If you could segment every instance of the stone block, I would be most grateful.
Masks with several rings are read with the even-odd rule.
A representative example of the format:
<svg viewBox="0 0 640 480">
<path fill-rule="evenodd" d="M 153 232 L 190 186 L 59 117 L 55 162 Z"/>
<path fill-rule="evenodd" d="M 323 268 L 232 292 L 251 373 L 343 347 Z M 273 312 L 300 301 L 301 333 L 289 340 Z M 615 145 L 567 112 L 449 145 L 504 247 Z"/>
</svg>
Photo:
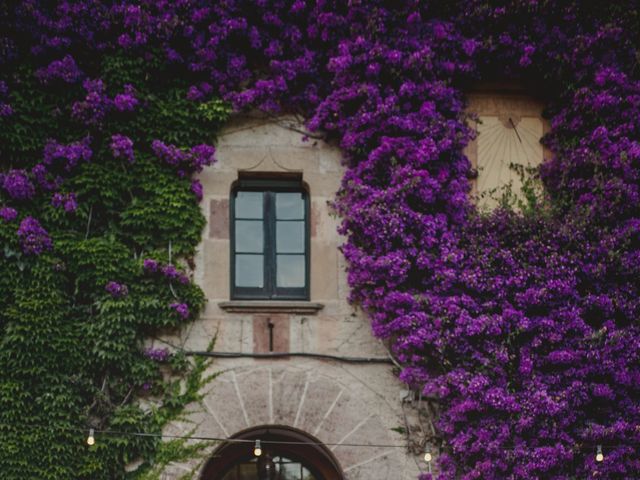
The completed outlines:
<svg viewBox="0 0 640 480">
<path fill-rule="evenodd" d="M 268 368 L 257 368 L 246 372 L 240 373 L 236 376 L 240 393 L 243 399 L 250 426 L 266 425 L 270 423 L 271 411 L 272 407 L 271 402 L 271 370 Z"/>
<path fill-rule="evenodd" d="M 253 317 L 240 314 L 227 315 L 221 323 L 216 342 L 216 351 L 253 353 Z"/>
<path fill-rule="evenodd" d="M 209 217 L 209 237 L 217 239 L 229 239 L 229 197 L 224 198 L 216 198 L 210 200 Z"/>
<path fill-rule="evenodd" d="M 394 453 L 394 449 L 387 446 L 372 446 L 375 445 L 391 445 L 389 440 L 387 431 L 372 411 L 370 415 L 353 430 L 339 441 L 346 445 L 332 446 L 331 449 L 338 459 L 343 469 L 355 468 L 355 466 L 364 464 Z"/>
<path fill-rule="evenodd" d="M 210 301 L 214 299 L 228 300 L 230 293 L 230 261 L 229 240 L 224 240 L 206 239 L 201 242 L 202 258 L 203 264 L 199 266 L 202 271 L 201 281 L 200 286 L 203 290 L 206 296 Z"/>
<path fill-rule="evenodd" d="M 223 374 L 214 381 L 215 387 L 210 389 L 208 394 L 203 400 L 203 404 L 207 410 L 220 425 L 225 433 L 225 438 L 250 426 L 246 410 L 237 385 L 234 371 Z"/>
<path fill-rule="evenodd" d="M 345 391 L 338 399 L 330 413 L 322 420 L 320 425 L 315 434 L 322 442 L 329 444 L 336 444 L 340 442 L 362 423 L 361 422 L 365 421 L 372 412 L 367 411 L 366 407 L 360 399 L 355 397 L 350 392 Z"/>
<path fill-rule="evenodd" d="M 195 321 L 186 326 L 182 332 L 182 344 L 184 349 L 196 351 L 203 351 L 207 349 L 210 343 L 218 335 L 221 318 L 207 318 L 201 316 Z"/>
<path fill-rule="evenodd" d="M 399 454 L 392 449 L 388 449 L 371 458 L 362 461 L 362 463 L 344 471 L 346 480 L 398 480 L 413 479 L 417 478 L 417 473 L 413 477 L 404 475 L 404 466 Z"/>
<path fill-rule="evenodd" d="M 273 413 L 273 423 L 292 426 L 294 425 L 296 417 L 306 394 L 306 387 L 308 380 L 308 375 L 307 371 L 293 370 L 286 370 L 282 371 L 273 371 L 272 383 Z"/>
<path fill-rule="evenodd" d="M 319 171 L 323 174 L 336 174 L 341 178 L 344 171 L 343 160 L 342 154 L 338 148 L 328 146 L 319 150 Z"/>
<path fill-rule="evenodd" d="M 342 388 L 334 381 L 332 381 L 323 376 L 316 376 L 308 385 L 304 403 L 298 416 L 296 424 L 294 426 L 308 432 L 314 432 L 320 427 L 325 415 L 329 414 L 342 390 Z"/>
<path fill-rule="evenodd" d="M 289 352 L 290 348 L 290 320 L 289 315 L 283 314 L 261 314 L 253 316 L 253 347 L 254 353 L 282 353 Z"/>
<path fill-rule="evenodd" d="M 315 301 L 324 302 L 338 299 L 338 259 L 339 253 L 335 244 L 334 245 L 312 240 L 310 252 L 311 256 L 310 261 L 311 265 L 310 274 L 310 280 L 311 298 Z"/>
</svg>

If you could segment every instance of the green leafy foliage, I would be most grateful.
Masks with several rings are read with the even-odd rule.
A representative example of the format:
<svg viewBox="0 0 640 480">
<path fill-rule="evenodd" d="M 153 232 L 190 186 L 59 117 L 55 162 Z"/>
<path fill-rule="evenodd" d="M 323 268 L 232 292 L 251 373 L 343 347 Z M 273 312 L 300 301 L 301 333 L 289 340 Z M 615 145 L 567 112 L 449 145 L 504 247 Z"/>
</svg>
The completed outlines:
<svg viewBox="0 0 640 480">
<path fill-rule="evenodd" d="M 63 181 L 58 191 L 74 193 L 79 207 L 73 212 L 52 205 L 52 192 L 38 187 L 32 200 L 16 201 L 0 190 L 0 207 L 10 206 L 19 212 L 15 220 L 0 220 L 0 387 L 0 477 L 4 479 L 57 479 L 86 478 L 110 480 L 152 475 L 173 459 L 198 454 L 204 447 L 162 442 L 156 437 L 140 436 L 136 432 L 159 433 L 167 422 L 178 417 L 186 404 L 197 401 L 207 362 L 187 358 L 177 351 L 164 363 L 145 356 L 146 340 L 174 331 L 196 316 L 204 304 L 204 295 L 197 285 L 143 269 L 143 261 L 147 258 L 174 265 L 185 279 L 205 222 L 189 181 L 152 154 L 150 144 L 154 138 L 183 147 L 212 142 L 216 131 L 229 114 L 229 106 L 216 99 L 198 105 L 186 99 L 188 83 L 154 58 L 143 60 L 117 52 L 87 62 L 86 70 L 91 78 L 102 77 L 112 98 L 127 84 L 134 84 L 140 104 L 136 113 L 112 112 L 100 127 L 85 125 L 73 118 L 69 110 L 74 101 L 82 100 L 87 93 L 79 84 L 71 87 L 39 82 L 34 75 L 36 67 L 27 60 L 14 68 L 10 100 L 15 113 L 10 122 L 0 116 L 0 155 L 3 171 L 12 168 L 30 169 L 42 159 L 43 149 L 49 138 L 65 144 L 90 136 L 91 160 L 78 162 L 69 172 L 59 168 Z M 37 218 L 53 241 L 53 248 L 39 255 L 26 255 L 17 234 L 20 222 L 29 215 Z M 128 135 L 134 142 L 135 161 L 114 157 L 110 146 L 114 132 Z M 100 433 L 93 447 L 85 442 L 89 428 L 120 433 Z M 187 321 L 170 305 L 187 304 L 189 312 Z M 126 474 L 124 466 L 135 460 L 141 465 L 136 472 Z M 113 294 L 107 288 L 114 281 L 125 293 Z"/>
</svg>

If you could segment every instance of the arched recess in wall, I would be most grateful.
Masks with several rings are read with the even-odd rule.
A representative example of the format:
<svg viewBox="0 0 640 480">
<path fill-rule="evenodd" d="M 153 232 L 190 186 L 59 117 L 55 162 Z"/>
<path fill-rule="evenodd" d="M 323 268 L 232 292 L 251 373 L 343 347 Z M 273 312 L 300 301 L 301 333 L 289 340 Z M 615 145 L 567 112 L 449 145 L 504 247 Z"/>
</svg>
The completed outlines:
<svg viewBox="0 0 640 480">
<path fill-rule="evenodd" d="M 344 476 L 336 459 L 329 449 L 313 436 L 294 428 L 276 425 L 265 425 L 241 431 L 234 435 L 233 439 L 247 440 L 251 442 L 226 442 L 216 449 L 202 471 L 201 480 L 275 480 L 282 478 L 300 480 L 343 480 Z M 253 452 L 255 440 L 260 440 L 263 453 L 260 467 Z M 271 462 L 271 467 L 265 467 L 265 462 Z M 272 477 L 266 471 L 273 471 Z M 257 472 L 260 468 L 262 475 Z"/>
</svg>

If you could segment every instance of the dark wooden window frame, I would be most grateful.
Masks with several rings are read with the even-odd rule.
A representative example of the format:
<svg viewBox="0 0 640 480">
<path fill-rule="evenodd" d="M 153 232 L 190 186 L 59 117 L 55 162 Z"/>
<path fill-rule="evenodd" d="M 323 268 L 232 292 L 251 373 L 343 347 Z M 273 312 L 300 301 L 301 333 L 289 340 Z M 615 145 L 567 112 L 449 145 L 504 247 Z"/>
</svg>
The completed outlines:
<svg viewBox="0 0 640 480">
<path fill-rule="evenodd" d="M 310 232 L 309 223 L 310 209 L 308 192 L 301 180 L 277 179 L 261 179 L 242 178 L 232 187 L 230 206 L 230 282 L 231 300 L 309 300 L 310 282 Z M 280 192 L 297 192 L 302 193 L 304 202 L 304 245 L 305 283 L 304 287 L 276 287 L 276 235 L 275 194 Z M 237 287 L 235 283 L 236 261 L 235 227 L 236 223 L 235 206 L 236 196 L 239 191 L 264 192 L 263 206 L 264 258 L 263 272 L 264 276 L 263 287 Z"/>
</svg>

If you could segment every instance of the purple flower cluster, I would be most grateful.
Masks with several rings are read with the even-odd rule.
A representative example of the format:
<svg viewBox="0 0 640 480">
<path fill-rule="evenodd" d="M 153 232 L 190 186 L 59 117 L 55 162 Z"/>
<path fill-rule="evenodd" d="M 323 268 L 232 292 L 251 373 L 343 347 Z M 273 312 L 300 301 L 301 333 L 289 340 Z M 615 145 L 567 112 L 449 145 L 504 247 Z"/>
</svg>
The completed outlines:
<svg viewBox="0 0 640 480">
<path fill-rule="evenodd" d="M 200 172 L 206 166 L 211 165 L 214 161 L 215 148 L 213 146 L 204 144 L 198 145 L 186 150 L 181 149 L 174 145 L 166 144 L 159 140 L 152 141 L 152 149 L 157 157 L 176 169 L 179 176 L 183 177 L 194 172 Z"/>
<path fill-rule="evenodd" d="M 105 291 L 110 294 L 114 298 L 120 298 L 124 297 L 128 295 L 128 288 L 126 285 L 118 283 L 114 281 L 109 281 L 105 287 Z"/>
<path fill-rule="evenodd" d="M 166 278 L 170 280 L 177 280 L 180 284 L 186 285 L 190 283 L 189 277 L 185 274 L 179 270 L 172 264 L 161 265 L 158 261 L 148 258 L 143 261 L 143 267 L 146 272 L 151 273 L 159 273 Z"/>
<path fill-rule="evenodd" d="M 9 196 L 16 200 L 27 200 L 32 198 L 35 193 L 35 188 L 30 179 L 26 171 L 22 170 L 17 170 L 13 169 L 5 174 L 0 174 L 0 183 Z"/>
<path fill-rule="evenodd" d="M 120 112 L 129 112 L 134 111 L 139 102 L 135 95 L 135 90 L 132 85 L 128 84 L 124 86 L 124 92 L 116 95 L 112 100 L 106 93 L 106 86 L 101 79 L 87 79 L 82 83 L 87 95 L 84 99 L 73 104 L 71 113 L 73 118 L 80 122 L 94 126 L 101 127 L 106 116 L 114 109 Z"/>
<path fill-rule="evenodd" d="M 117 110 L 121 112 L 129 112 L 134 111 L 139 102 L 135 95 L 135 90 L 133 86 L 127 83 L 124 87 L 124 92 L 116 95 L 114 98 L 114 105 Z"/>
<path fill-rule="evenodd" d="M 190 87 L 187 93 L 187 99 L 194 101 L 202 101 L 206 99 L 213 91 L 213 87 L 209 83 L 205 82 L 201 82 L 198 86 L 194 85 Z"/>
<path fill-rule="evenodd" d="M 77 204 L 76 197 L 74 193 L 69 193 L 65 194 L 58 192 L 52 196 L 51 204 L 55 207 L 59 208 L 63 208 L 67 213 L 71 213 L 76 211 L 78 205 Z"/>
<path fill-rule="evenodd" d="M 52 191 L 58 189 L 62 184 L 64 180 L 63 180 L 62 176 L 58 175 L 55 176 L 49 173 L 47 166 L 42 163 L 39 163 L 32 168 L 31 173 L 36 182 L 43 190 L 48 191 Z"/>
<path fill-rule="evenodd" d="M 24 218 L 21 222 L 17 232 L 19 238 L 21 242 L 23 253 L 31 255 L 38 255 L 52 248 L 52 241 L 47 232 L 36 219 L 30 216 Z"/>
<path fill-rule="evenodd" d="M 110 145 L 112 153 L 115 158 L 121 158 L 126 159 L 129 163 L 133 163 L 135 161 L 133 147 L 133 141 L 128 137 L 124 135 L 118 134 L 114 134 L 111 138 L 111 145 Z"/>
<path fill-rule="evenodd" d="M 169 359 L 171 355 L 170 351 L 166 348 L 147 348 L 144 352 L 145 357 L 157 362 L 161 363 L 165 362 Z"/>
<path fill-rule="evenodd" d="M 159 263 L 156 260 L 148 258 L 143 261 L 143 266 L 144 270 L 148 272 L 153 273 L 157 272 L 159 267 Z"/>
<path fill-rule="evenodd" d="M 106 87 L 101 79 L 87 79 L 82 83 L 87 95 L 84 99 L 73 104 L 71 113 L 73 118 L 82 123 L 94 126 L 101 126 L 104 119 L 109 111 L 112 107 L 112 101 L 106 93 Z"/>
<path fill-rule="evenodd" d="M 81 160 L 88 161 L 92 158 L 93 153 L 90 147 L 91 141 L 91 137 L 86 136 L 83 140 L 71 143 L 67 145 L 61 144 L 54 140 L 48 141 L 44 149 L 44 155 L 42 164 L 46 167 L 59 167 L 69 173 Z M 43 174 L 46 172 L 42 171 L 39 173 Z"/>
<path fill-rule="evenodd" d="M 190 314 L 188 305 L 184 303 L 180 303 L 174 302 L 169 305 L 171 309 L 173 309 L 179 316 L 182 320 L 187 320 Z"/>
<path fill-rule="evenodd" d="M 0 218 L 4 219 L 3 220 L 3 221 L 8 222 L 12 221 L 17 218 L 18 213 L 14 208 L 8 207 L 3 207 L 1 208 L 0 209 Z"/>
<path fill-rule="evenodd" d="M 194 194 L 199 202 L 203 199 L 203 187 L 199 180 L 196 179 L 191 182 L 191 190 Z"/>
<path fill-rule="evenodd" d="M 56 80 L 60 80 L 66 83 L 75 83 L 83 76 L 82 72 L 78 67 L 74 58 L 70 55 L 67 55 L 59 60 L 52 61 L 47 67 L 39 69 L 37 72 L 37 76 L 42 82 L 47 83 Z"/>
</svg>

